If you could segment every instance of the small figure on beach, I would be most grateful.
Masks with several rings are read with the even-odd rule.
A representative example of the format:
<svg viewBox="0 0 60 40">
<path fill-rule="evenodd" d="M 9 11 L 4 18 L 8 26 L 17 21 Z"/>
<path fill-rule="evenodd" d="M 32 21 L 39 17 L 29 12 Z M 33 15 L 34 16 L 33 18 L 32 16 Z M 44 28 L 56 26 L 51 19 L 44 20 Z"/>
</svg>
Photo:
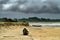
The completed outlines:
<svg viewBox="0 0 60 40">
<path fill-rule="evenodd" d="M 27 29 L 25 27 L 23 30 L 23 35 L 28 35 L 29 33 Z"/>
</svg>

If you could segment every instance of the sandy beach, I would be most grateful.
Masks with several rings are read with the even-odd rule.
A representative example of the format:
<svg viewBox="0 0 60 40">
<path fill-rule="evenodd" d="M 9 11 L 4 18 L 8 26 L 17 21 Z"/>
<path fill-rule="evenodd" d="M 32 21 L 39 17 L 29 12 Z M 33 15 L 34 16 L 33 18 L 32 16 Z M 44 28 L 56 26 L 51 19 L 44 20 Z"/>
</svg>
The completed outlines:
<svg viewBox="0 0 60 40">
<path fill-rule="evenodd" d="M 34 27 L 26 26 L 28 27 L 22 26 L 8 26 L 8 28 L 5 28 L 4 26 L 0 28 L 0 40 L 60 40 L 60 27 Z M 29 32 L 29 35 L 25 36 L 24 36 L 22 32 L 23 28 L 27 28 Z"/>
</svg>

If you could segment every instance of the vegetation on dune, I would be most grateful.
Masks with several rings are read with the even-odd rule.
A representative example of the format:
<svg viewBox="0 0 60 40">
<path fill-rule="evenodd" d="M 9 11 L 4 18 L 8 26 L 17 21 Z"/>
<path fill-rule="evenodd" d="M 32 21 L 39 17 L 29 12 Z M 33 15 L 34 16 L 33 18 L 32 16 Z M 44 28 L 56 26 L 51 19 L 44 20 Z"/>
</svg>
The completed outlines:
<svg viewBox="0 0 60 40">
<path fill-rule="evenodd" d="M 19 25 L 24 26 L 29 26 L 29 22 L 24 22 L 26 21 L 22 22 L 2 22 L 1 21 L 0 26 L 21 26 Z"/>
</svg>

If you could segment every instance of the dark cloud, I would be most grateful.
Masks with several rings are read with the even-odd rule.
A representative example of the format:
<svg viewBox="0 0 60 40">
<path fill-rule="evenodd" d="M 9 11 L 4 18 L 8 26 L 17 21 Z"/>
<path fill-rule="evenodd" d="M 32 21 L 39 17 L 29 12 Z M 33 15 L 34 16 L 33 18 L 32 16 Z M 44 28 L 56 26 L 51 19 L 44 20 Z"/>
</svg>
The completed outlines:
<svg viewBox="0 0 60 40">
<path fill-rule="evenodd" d="M 5 18 L 3 17 L 12 18 L 19 18 L 17 19 L 24 18 L 34 17 L 43 18 L 47 18 L 56 19 L 60 19 L 60 14 L 52 14 L 48 13 L 50 14 L 46 13 L 36 14 L 32 13 L 31 15 L 31 13 L 27 14 L 19 12 L 20 13 L 16 12 L 12 12 L 8 11 L 4 12 L 2 11 L 0 14 L 0 18 Z"/>
<path fill-rule="evenodd" d="M 58 1 L 60 0 L 57 1 L 57 0 L 9 0 L 8 2 L 7 0 L 2 0 L 0 2 L 2 4 L 3 7 L 2 8 L 5 11 L 18 11 L 18 12 L 25 12 L 25 13 L 57 13 L 57 12 L 60 13 L 60 5 L 56 5 L 60 3 Z M 58 2 L 58 3 L 57 2 Z"/>
<path fill-rule="evenodd" d="M 38 17 L 41 18 L 42 17 L 42 18 L 52 18 L 53 19 L 54 18 L 60 19 L 60 0 L 48 0 L 46 1 L 46 0 L 0 0 L 0 18 L 7 17 L 7 18 L 28 18 L 28 17 Z M 29 14 L 25 14 L 25 13 L 29 13 Z M 40 13 L 40 14 L 37 14 L 37 13 Z M 55 15 L 54 13 L 56 13 Z M 59 13 L 58 15 L 57 13 Z M 36 14 L 35 13 L 36 13 Z"/>
<path fill-rule="evenodd" d="M 0 0 L 0 4 L 5 4 L 10 0 Z"/>
</svg>

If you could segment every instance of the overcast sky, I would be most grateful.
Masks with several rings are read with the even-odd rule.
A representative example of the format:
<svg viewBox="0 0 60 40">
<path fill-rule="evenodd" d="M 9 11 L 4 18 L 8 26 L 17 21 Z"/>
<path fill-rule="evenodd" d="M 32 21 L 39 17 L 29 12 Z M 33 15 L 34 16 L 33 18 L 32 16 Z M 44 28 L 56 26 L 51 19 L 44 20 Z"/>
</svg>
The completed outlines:
<svg viewBox="0 0 60 40">
<path fill-rule="evenodd" d="M 47 18 L 55 18 L 53 19 L 58 18 L 60 19 L 60 0 L 0 0 L 0 18 L 4 17 L 11 18 L 24 18 L 33 17 L 37 17 L 42 18 L 40 17 Z"/>
</svg>

